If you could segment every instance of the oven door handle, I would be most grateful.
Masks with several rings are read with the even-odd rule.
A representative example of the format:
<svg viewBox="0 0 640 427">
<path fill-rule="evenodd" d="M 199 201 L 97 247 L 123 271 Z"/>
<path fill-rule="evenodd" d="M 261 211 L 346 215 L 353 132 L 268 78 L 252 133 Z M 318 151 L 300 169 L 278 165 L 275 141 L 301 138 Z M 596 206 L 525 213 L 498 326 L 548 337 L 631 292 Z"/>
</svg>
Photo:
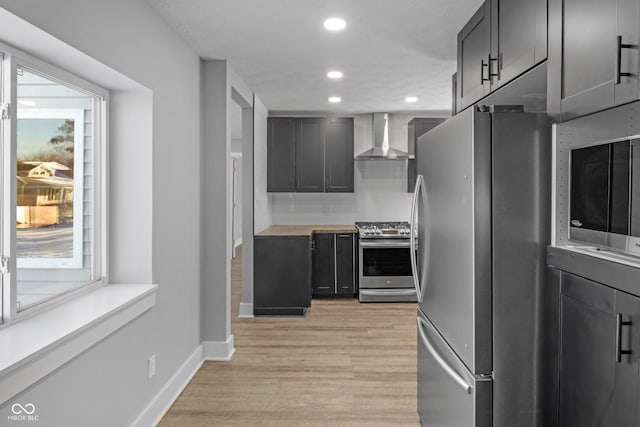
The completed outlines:
<svg viewBox="0 0 640 427">
<path fill-rule="evenodd" d="M 381 240 L 369 241 L 361 239 L 360 238 L 359 243 L 360 247 L 371 248 L 406 248 L 410 247 L 410 243 L 406 240 L 402 239 L 395 240 L 391 239 L 387 240 Z"/>
<path fill-rule="evenodd" d="M 417 249 L 416 242 L 417 231 L 416 226 L 416 216 L 418 205 L 418 199 L 421 193 L 426 199 L 426 193 L 424 193 L 424 179 L 423 175 L 418 175 L 416 181 L 412 203 L 410 222 L 410 237 L 409 241 L 410 245 L 410 255 L 412 274 L 414 284 L 416 291 L 417 299 L 418 303 L 422 302 L 424 297 L 423 292 L 422 285 L 420 282 L 419 275 L 417 267 L 416 250 Z M 425 247 L 425 243 L 423 243 L 423 248 Z"/>
</svg>

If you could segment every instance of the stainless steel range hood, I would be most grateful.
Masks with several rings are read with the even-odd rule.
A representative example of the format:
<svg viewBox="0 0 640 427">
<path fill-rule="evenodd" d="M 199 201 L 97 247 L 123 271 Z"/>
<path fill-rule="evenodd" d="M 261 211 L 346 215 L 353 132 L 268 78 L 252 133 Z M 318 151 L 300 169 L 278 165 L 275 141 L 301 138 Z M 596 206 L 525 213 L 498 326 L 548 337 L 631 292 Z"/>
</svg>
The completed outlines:
<svg viewBox="0 0 640 427">
<path fill-rule="evenodd" d="M 373 113 L 373 127 L 372 131 L 373 139 L 373 148 L 370 149 L 359 154 L 355 157 L 355 160 L 402 160 L 413 159 L 414 156 L 400 150 L 395 149 L 389 146 L 388 117 L 388 113 Z"/>
</svg>

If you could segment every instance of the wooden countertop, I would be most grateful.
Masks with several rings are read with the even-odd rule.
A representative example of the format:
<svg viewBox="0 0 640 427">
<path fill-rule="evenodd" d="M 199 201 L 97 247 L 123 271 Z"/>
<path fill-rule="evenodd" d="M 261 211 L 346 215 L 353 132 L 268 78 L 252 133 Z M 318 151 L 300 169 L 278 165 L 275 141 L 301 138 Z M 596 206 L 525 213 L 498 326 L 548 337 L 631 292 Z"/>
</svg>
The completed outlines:
<svg viewBox="0 0 640 427">
<path fill-rule="evenodd" d="M 357 233 L 356 225 L 274 225 L 256 234 L 257 237 L 264 236 L 310 236 L 314 233 Z"/>
</svg>

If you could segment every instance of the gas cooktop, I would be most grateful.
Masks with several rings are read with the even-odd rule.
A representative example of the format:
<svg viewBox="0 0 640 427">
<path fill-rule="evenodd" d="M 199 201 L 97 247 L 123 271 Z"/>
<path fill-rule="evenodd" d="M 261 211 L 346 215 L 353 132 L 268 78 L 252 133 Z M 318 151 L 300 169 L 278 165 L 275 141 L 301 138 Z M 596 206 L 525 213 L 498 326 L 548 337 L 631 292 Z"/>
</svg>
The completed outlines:
<svg viewBox="0 0 640 427">
<path fill-rule="evenodd" d="M 378 239 L 383 238 L 397 238 L 408 239 L 410 234 L 410 226 L 408 222 L 356 222 L 356 226 L 359 232 L 361 238 L 374 238 Z"/>
</svg>

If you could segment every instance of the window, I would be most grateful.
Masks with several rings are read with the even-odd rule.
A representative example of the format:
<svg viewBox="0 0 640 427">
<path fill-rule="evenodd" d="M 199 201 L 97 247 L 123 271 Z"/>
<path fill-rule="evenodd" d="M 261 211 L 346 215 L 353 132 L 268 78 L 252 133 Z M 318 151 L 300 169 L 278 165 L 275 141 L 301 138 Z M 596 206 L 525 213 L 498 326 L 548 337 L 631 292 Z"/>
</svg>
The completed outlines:
<svg viewBox="0 0 640 427">
<path fill-rule="evenodd" d="M 14 319 L 30 308 L 45 305 L 87 286 L 101 283 L 105 272 L 104 263 L 103 187 L 104 137 L 107 91 L 62 70 L 0 44 L 1 57 L 0 78 L 2 82 L 0 94 L 3 110 L 0 138 L 1 142 L 0 161 L 2 169 L 0 207 L 0 253 L 3 267 L 0 282 L 3 321 Z"/>
</svg>

